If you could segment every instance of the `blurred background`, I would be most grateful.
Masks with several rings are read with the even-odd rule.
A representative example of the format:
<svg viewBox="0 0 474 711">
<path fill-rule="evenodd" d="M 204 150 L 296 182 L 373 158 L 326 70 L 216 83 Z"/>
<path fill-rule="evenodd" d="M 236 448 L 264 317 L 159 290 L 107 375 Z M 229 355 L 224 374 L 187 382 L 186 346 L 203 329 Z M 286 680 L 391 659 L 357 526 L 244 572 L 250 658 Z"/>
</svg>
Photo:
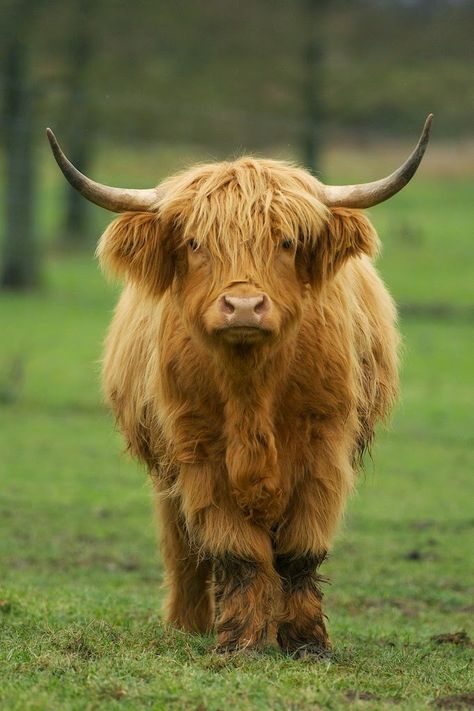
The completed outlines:
<svg viewBox="0 0 474 711">
<path fill-rule="evenodd" d="M 326 180 L 362 181 L 383 175 L 398 165 L 415 142 L 428 112 L 435 113 L 434 138 L 418 180 L 466 178 L 474 153 L 472 129 L 474 98 L 472 34 L 474 23 L 474 4 L 468 0 L 243 0 L 237 4 L 229 0 L 136 1 L 133 6 L 121 0 L 2 0 L 1 42 L 2 92 L 0 123 L 3 163 L 1 228 L 3 247 L 0 286 L 15 289 L 38 286 L 45 275 L 42 266 L 51 250 L 90 248 L 109 216 L 87 204 L 65 184 L 49 155 L 43 128 L 51 124 L 70 158 L 82 171 L 110 184 L 151 187 L 164 176 L 199 159 L 217 159 L 249 152 L 298 160 Z M 407 240 L 424 238 L 405 224 L 403 232 Z"/>
<path fill-rule="evenodd" d="M 121 454 L 122 444 L 102 403 L 98 379 L 101 345 L 119 288 L 102 278 L 93 257 L 96 240 L 112 215 L 88 204 L 64 182 L 46 143 L 45 127 L 51 125 L 68 156 L 81 170 L 101 182 L 124 187 L 150 187 L 169 174 L 200 160 L 230 158 L 246 152 L 298 161 L 327 182 L 365 182 L 390 173 L 408 156 L 430 111 L 435 115 L 430 145 L 416 177 L 399 195 L 369 212 L 384 245 L 378 266 L 399 307 L 404 344 L 401 401 L 389 432 L 381 434 L 349 516 L 326 572 L 337 581 L 328 599 L 340 645 L 349 630 L 354 640 L 371 632 L 409 638 L 465 626 L 469 607 L 468 566 L 473 519 L 466 505 L 472 492 L 474 397 L 472 370 L 474 303 L 474 130 L 473 0 L 156 0 L 0 0 L 0 479 L 0 552 L 8 598 L 25 607 L 32 620 L 39 608 L 59 630 L 81 615 L 107 615 L 106 592 L 130 616 L 130 597 L 138 609 L 152 609 L 161 573 L 155 547 L 148 492 L 133 463 Z M 457 680 L 455 657 L 446 679 Z M 367 668 L 378 655 L 373 648 Z M 412 653 L 400 645 L 399 655 Z"/>
</svg>

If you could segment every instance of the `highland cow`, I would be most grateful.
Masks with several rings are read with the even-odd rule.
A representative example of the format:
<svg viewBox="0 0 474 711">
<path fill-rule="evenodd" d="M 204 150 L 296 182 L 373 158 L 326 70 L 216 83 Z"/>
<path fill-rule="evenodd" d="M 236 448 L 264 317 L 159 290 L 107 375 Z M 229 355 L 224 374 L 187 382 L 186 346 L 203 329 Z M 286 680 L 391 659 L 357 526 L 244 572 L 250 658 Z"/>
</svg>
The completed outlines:
<svg viewBox="0 0 474 711">
<path fill-rule="evenodd" d="M 329 648 L 318 570 L 326 555 L 377 421 L 387 418 L 397 394 L 397 335 L 395 307 L 372 263 L 379 247 L 375 230 L 362 210 L 388 199 L 409 181 L 421 161 L 429 137 L 430 115 L 416 149 L 402 167 L 387 178 L 366 185 L 326 186 L 304 170 L 283 162 L 245 157 L 237 160 L 194 167 L 148 190 L 122 190 L 97 184 L 73 168 L 48 130 L 53 152 L 67 179 L 90 201 L 122 214 L 106 229 L 97 252 L 104 269 L 124 277 L 126 283 L 107 338 L 103 368 L 104 390 L 132 454 L 147 465 L 154 485 L 168 587 L 167 621 L 186 631 L 204 633 L 216 627 L 218 651 L 258 648 L 275 641 L 292 655 L 319 654 Z"/>
</svg>

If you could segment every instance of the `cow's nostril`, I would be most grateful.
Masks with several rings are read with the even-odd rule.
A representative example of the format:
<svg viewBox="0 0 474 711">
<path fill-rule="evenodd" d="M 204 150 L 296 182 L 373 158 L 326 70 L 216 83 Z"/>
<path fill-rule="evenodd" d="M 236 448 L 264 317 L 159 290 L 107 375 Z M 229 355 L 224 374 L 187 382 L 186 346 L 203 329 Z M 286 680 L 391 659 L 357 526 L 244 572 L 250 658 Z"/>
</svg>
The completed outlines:
<svg viewBox="0 0 474 711">
<path fill-rule="evenodd" d="M 225 313 L 230 314 L 234 313 L 235 309 L 234 305 L 232 303 L 231 297 L 224 295 L 221 299 L 221 310 Z"/>
<path fill-rule="evenodd" d="M 254 306 L 254 311 L 255 313 L 260 315 L 266 311 L 268 310 L 268 299 L 266 295 L 262 294 L 257 301 Z"/>
</svg>

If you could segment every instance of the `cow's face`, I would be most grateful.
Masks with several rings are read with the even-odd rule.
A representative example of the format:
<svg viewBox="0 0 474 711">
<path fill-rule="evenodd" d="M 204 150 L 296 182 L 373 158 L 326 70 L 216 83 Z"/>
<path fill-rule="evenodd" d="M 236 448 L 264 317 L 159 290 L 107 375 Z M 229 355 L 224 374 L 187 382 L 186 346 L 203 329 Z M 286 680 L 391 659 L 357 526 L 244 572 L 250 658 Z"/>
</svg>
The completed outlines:
<svg viewBox="0 0 474 711">
<path fill-rule="evenodd" d="M 216 253 L 210 244 L 193 237 L 185 239 L 176 281 L 176 295 L 189 328 L 193 328 L 209 343 L 257 345 L 281 339 L 300 321 L 305 290 L 305 286 L 298 271 L 296 260 L 298 245 L 297 237 L 280 233 L 276 229 L 268 235 L 264 249 L 260 249 L 250 234 L 247 238 L 235 233 L 227 233 L 223 253 Z"/>
<path fill-rule="evenodd" d="M 163 183 L 161 198 L 154 213 L 126 214 L 116 220 L 104 234 L 98 250 L 102 260 L 120 271 L 126 269 L 130 279 L 159 297 L 168 289 L 176 302 L 177 310 L 187 329 L 208 347 L 247 348 L 280 342 L 298 329 L 308 293 L 318 291 L 348 257 L 372 252 L 375 246 L 375 236 L 369 222 L 359 212 L 326 208 L 318 197 L 318 182 L 302 170 L 278 162 L 243 159 L 239 161 L 198 167 Z"/>
</svg>

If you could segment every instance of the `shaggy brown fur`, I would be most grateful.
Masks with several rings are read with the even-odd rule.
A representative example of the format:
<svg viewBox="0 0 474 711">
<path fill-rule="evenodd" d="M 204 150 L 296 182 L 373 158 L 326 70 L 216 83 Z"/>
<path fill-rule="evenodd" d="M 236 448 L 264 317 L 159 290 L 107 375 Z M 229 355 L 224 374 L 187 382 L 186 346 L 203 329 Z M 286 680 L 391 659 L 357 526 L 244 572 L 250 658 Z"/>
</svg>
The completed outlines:
<svg viewBox="0 0 474 711">
<path fill-rule="evenodd" d="M 218 646 L 224 650 L 259 646 L 276 638 L 286 651 L 319 650 L 328 646 L 316 569 L 329 547 L 354 481 L 354 467 L 370 442 L 376 422 L 388 415 L 397 393 L 397 337 L 394 305 L 370 261 L 377 251 L 377 236 L 367 217 L 359 211 L 324 206 L 318 181 L 302 170 L 281 162 L 244 158 L 233 162 L 199 166 L 162 183 L 154 212 L 121 214 L 105 231 L 97 251 L 104 268 L 125 276 L 127 282 L 107 338 L 104 365 L 104 388 L 132 453 L 147 464 L 155 485 L 169 589 L 168 621 L 188 631 L 211 630 L 217 613 Z M 224 337 L 220 327 L 219 297 L 223 294 L 249 296 L 264 292 L 272 303 L 264 336 Z"/>
<path fill-rule="evenodd" d="M 284 596 L 283 613 L 279 621 L 278 636 L 278 642 L 283 649 L 299 656 L 303 656 L 309 652 L 319 654 L 329 648 L 329 641 L 323 617 L 321 604 L 323 596 L 319 584 L 325 580 L 316 573 L 317 568 L 323 561 L 326 555 L 324 551 L 319 556 L 311 553 L 296 557 L 285 555 L 276 557 L 276 567 L 282 579 Z"/>
</svg>

